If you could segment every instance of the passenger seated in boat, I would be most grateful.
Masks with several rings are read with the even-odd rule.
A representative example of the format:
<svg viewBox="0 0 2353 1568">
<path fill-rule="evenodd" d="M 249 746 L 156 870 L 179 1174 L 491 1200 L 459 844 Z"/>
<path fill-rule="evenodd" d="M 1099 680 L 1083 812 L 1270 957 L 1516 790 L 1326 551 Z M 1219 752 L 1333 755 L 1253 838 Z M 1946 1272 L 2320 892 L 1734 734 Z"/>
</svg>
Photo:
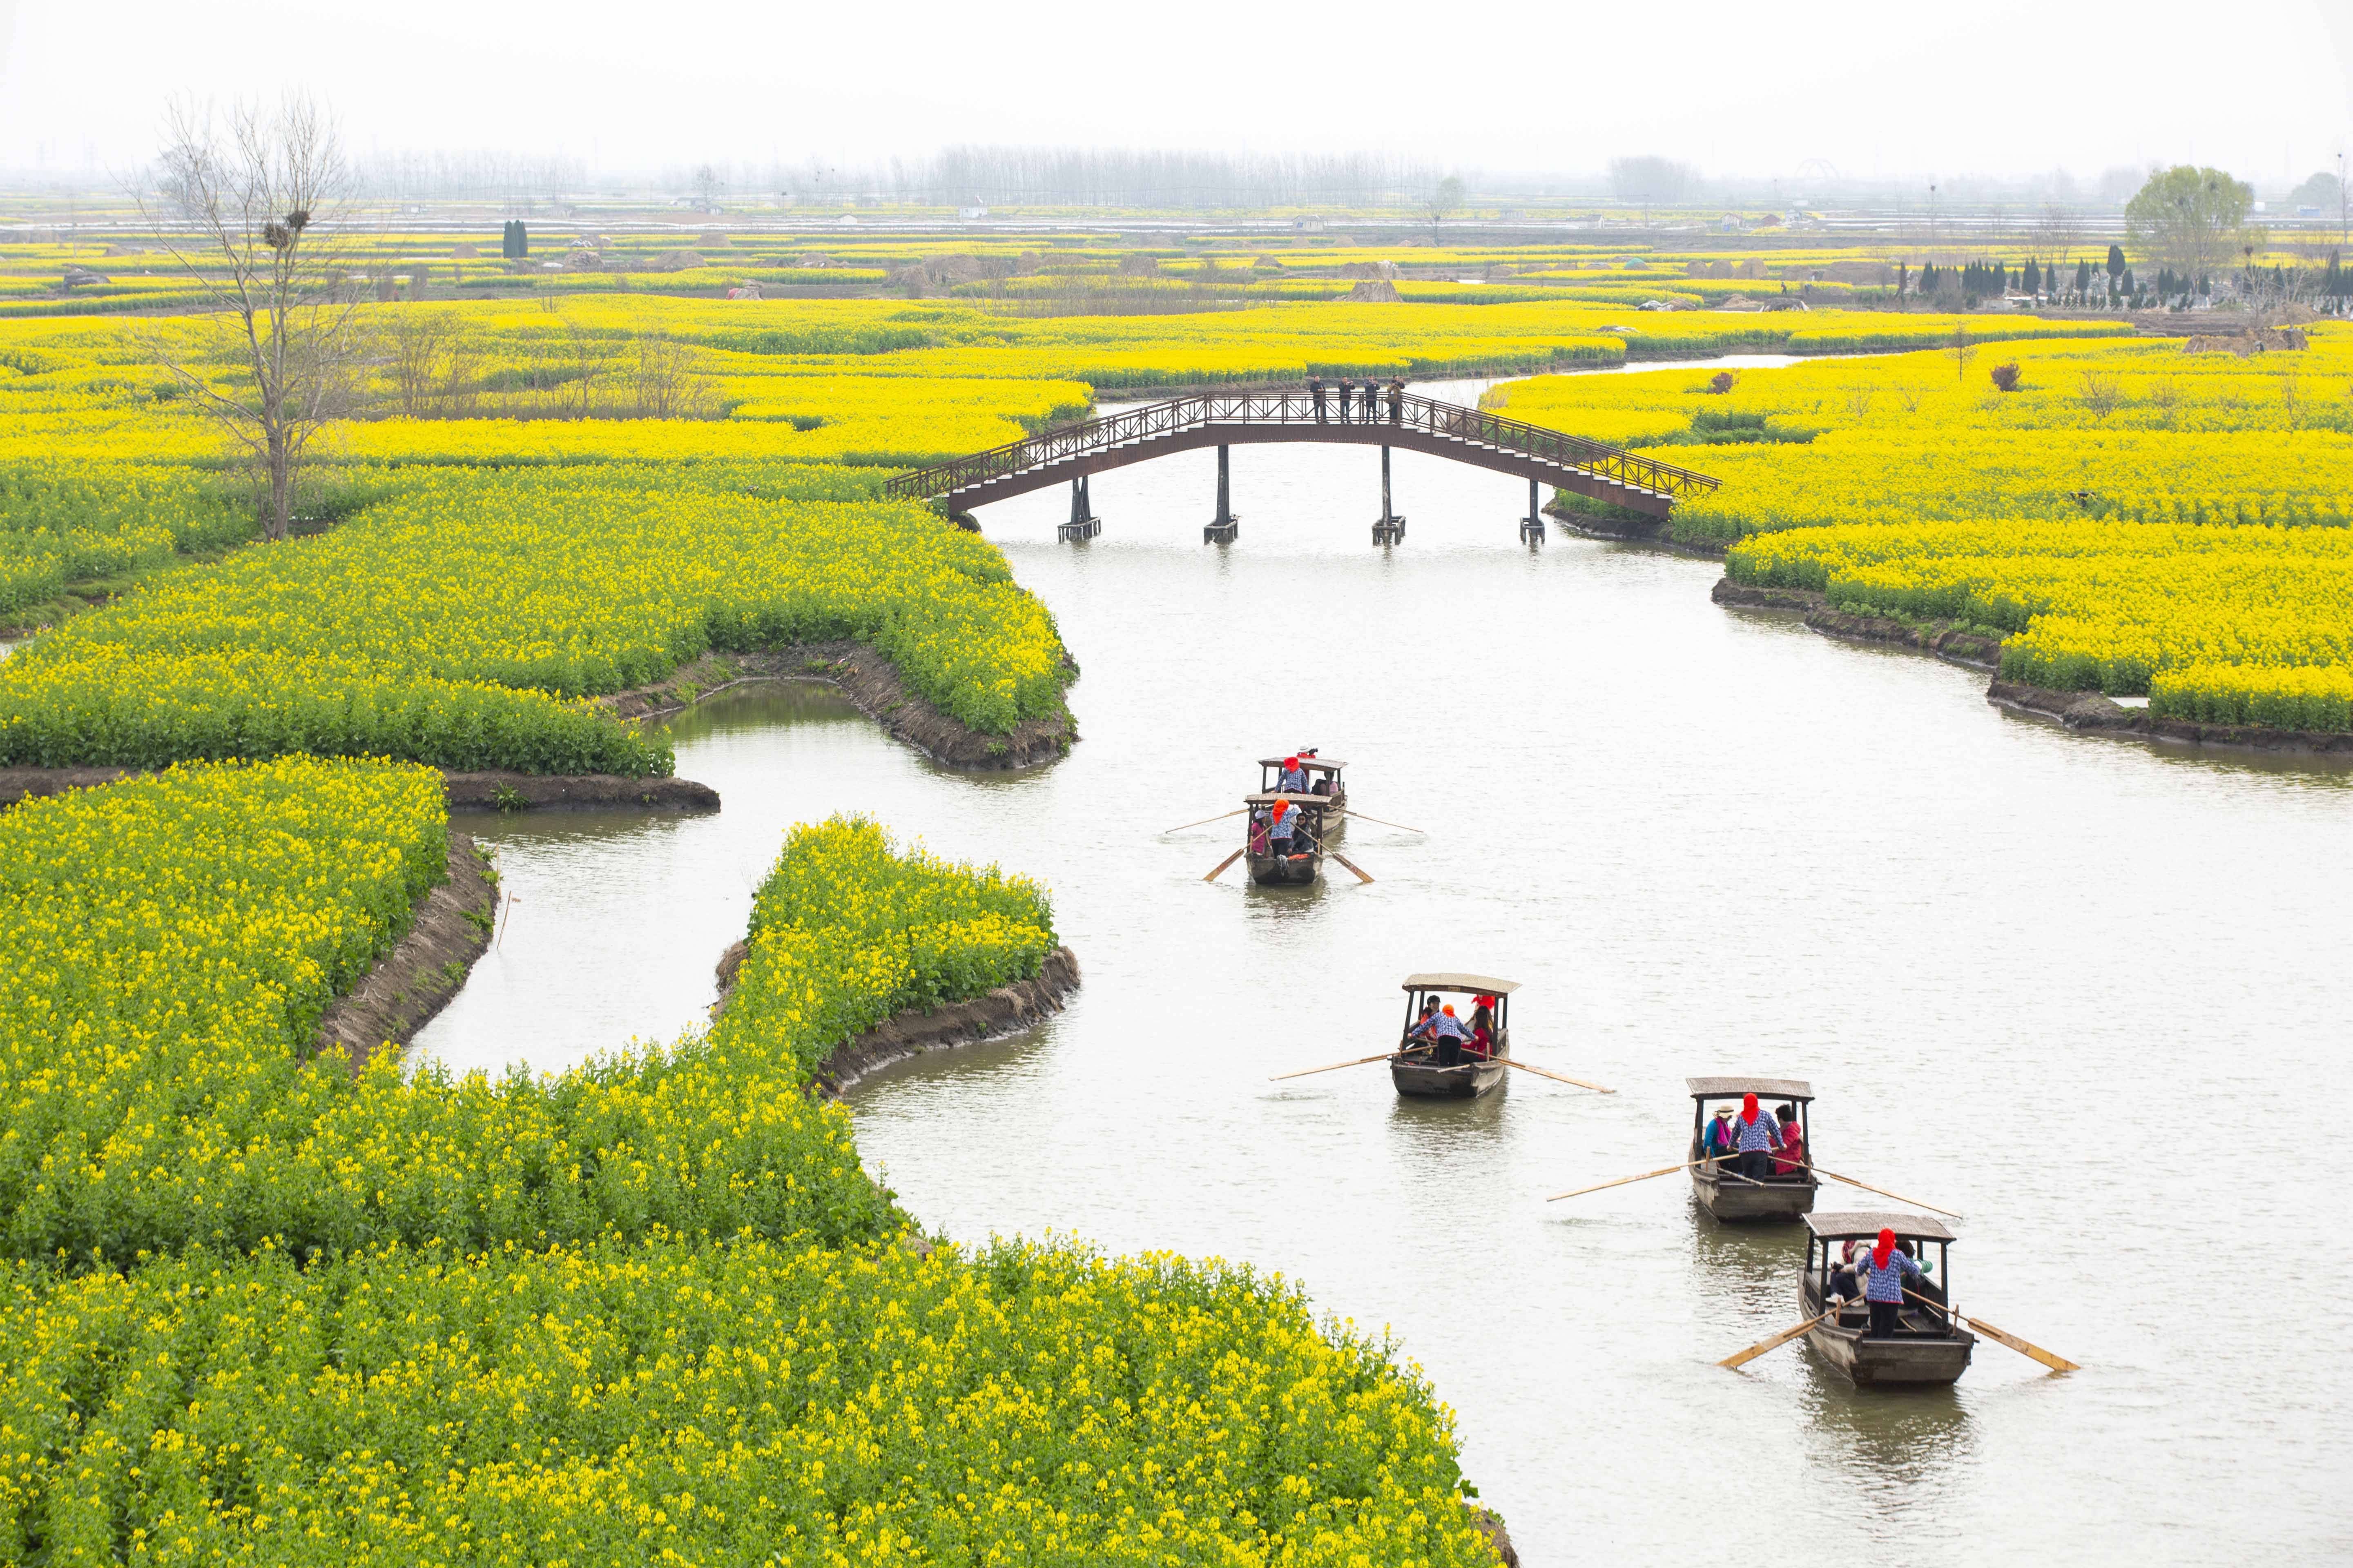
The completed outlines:
<svg viewBox="0 0 2353 1568">
<path fill-rule="evenodd" d="M 1469 1029 L 1469 1041 L 1466 1049 L 1467 1054 L 1480 1060 L 1493 1059 L 1494 1045 L 1493 1011 L 1494 998 L 1487 996 L 1477 997 Z"/>
<path fill-rule="evenodd" d="M 1309 788 L 1309 793 L 1327 796 L 1333 794 L 1333 781 L 1331 775 L 1327 773 L 1320 775 Z"/>
<path fill-rule="evenodd" d="M 1780 1150 L 1774 1162 L 1774 1173 L 1777 1177 L 1803 1178 L 1807 1173 L 1806 1167 L 1809 1163 L 1801 1129 L 1796 1116 L 1794 1105 L 1785 1104 L 1777 1109 L 1780 1137 Z"/>
<path fill-rule="evenodd" d="M 1431 1021 L 1438 1012 L 1439 1001 L 1435 995 L 1426 996 L 1414 1024 L 1407 1030 L 1406 1040 L 1408 1044 L 1424 1042 L 1433 1037 Z"/>
<path fill-rule="evenodd" d="M 1307 789 L 1307 777 L 1298 755 L 1284 757 L 1276 789 L 1282 793 L 1305 793 Z"/>
<path fill-rule="evenodd" d="M 1705 1131 L 1704 1142 L 1704 1157 L 1713 1160 L 1730 1154 L 1735 1147 L 1730 1123 L 1733 1108 L 1727 1105 L 1718 1107 Z"/>
<path fill-rule="evenodd" d="M 1264 810 L 1253 812 L 1250 820 L 1247 841 L 1248 853 L 1263 858 L 1270 850 L 1269 816 Z"/>
<path fill-rule="evenodd" d="M 1841 1303 L 1860 1298 L 1862 1289 L 1860 1278 L 1853 1266 L 1858 1242 L 1851 1237 L 1842 1244 L 1841 1266 L 1831 1272 L 1829 1292 L 1830 1301 Z"/>
</svg>

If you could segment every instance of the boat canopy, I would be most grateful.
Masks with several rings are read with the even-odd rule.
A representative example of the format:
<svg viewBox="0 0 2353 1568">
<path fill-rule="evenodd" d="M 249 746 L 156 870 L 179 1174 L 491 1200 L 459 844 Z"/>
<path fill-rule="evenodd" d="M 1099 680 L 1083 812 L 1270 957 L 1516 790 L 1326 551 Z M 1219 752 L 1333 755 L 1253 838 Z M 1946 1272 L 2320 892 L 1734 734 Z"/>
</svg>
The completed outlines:
<svg viewBox="0 0 2353 1568">
<path fill-rule="evenodd" d="M 1270 805 L 1278 802 L 1287 802 L 1296 806 L 1324 809 L 1333 806 L 1333 798 L 1329 795 L 1292 792 L 1252 793 L 1245 797 L 1246 805 L 1254 806 Z"/>
<path fill-rule="evenodd" d="M 1482 993 L 1507 995 L 1520 988 L 1518 983 L 1477 974 L 1460 973 L 1429 973 L 1410 975 L 1403 983 L 1402 989 L 1409 992 L 1422 991 L 1478 994 Z"/>
<path fill-rule="evenodd" d="M 1812 1099 L 1810 1084 L 1803 1080 L 1728 1076 L 1692 1078 L 1686 1079 L 1689 1093 L 1695 1099 L 1733 1098 L 1753 1093 L 1760 1098 L 1793 1101 L 1807 1101 Z"/>
<path fill-rule="evenodd" d="M 1957 1239 L 1952 1232 L 1937 1220 L 1921 1215 L 1889 1211 L 1817 1211 L 1803 1215 L 1805 1223 L 1817 1239 L 1831 1240 L 1876 1237 L 1881 1228 L 1893 1230 L 1899 1237 L 1949 1242 Z"/>
<path fill-rule="evenodd" d="M 1337 772 L 1348 765 L 1340 760 L 1302 756 L 1299 761 L 1299 765 L 1303 771 L 1314 771 Z M 1278 767 L 1289 759 L 1283 757 L 1261 758 L 1260 763 L 1261 767 Z"/>
</svg>

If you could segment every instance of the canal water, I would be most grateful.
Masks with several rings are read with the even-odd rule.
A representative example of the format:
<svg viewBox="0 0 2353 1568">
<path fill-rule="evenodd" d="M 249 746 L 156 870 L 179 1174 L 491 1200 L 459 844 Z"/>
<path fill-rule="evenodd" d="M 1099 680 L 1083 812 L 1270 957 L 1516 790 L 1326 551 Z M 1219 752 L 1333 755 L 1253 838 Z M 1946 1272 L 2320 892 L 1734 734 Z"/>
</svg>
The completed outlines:
<svg viewBox="0 0 2353 1568">
<path fill-rule="evenodd" d="M 1716 608 L 1714 563 L 1567 537 L 1521 546 L 1525 483 L 1405 453 L 1395 463 L 1404 546 L 1371 549 L 1378 459 L 1367 448 L 1237 448 L 1238 543 L 1205 548 L 1215 455 L 1188 453 L 1098 478 L 1099 541 L 1057 545 L 1066 493 L 1033 494 L 982 514 L 1085 668 L 1071 694 L 1082 743 L 1047 770 L 978 779 L 931 766 L 821 687 L 749 687 L 675 722 L 680 772 L 721 790 L 724 812 L 691 820 L 623 813 L 474 819 L 514 896 L 501 940 L 419 1047 L 457 1067 L 564 1066 L 634 1037 L 670 1038 L 697 1018 L 787 824 L 861 810 L 951 856 L 997 861 L 1047 881 L 1086 982 L 1069 1012 L 1032 1034 L 892 1068 L 854 1092 L 860 1150 L 916 1215 L 954 1237 L 1059 1235 L 1233 1259 L 1303 1282 L 1320 1310 L 1394 1336 L 1456 1414 L 1467 1468 L 1532 1563 L 1675 1562 L 1727 1552 L 1867 1563 L 2217 1563 L 2353 1553 L 2353 1292 L 2325 1260 L 2340 1230 L 2323 1131 L 2345 1125 L 2347 871 L 2353 867 L 2353 784 L 2344 772 L 2205 757 L 2077 736 L 1988 706 L 1982 674 L 1817 637 L 1788 618 Z M 1989 1342 L 1955 1391 L 1860 1394 L 1796 1345 L 1730 1373 L 1712 1363 L 1793 1322 L 1800 1231 L 1719 1228 L 1671 1177 L 1548 1205 L 1545 1194 L 1681 1160 L 1692 1117 L 1683 1078 L 1722 1072 L 1810 1079 L 1821 1163 L 1960 1214 L 1952 1281 L 1960 1307 L 2084 1363 L 2064 1378 Z M 1620 1092 L 1599 1096 L 1525 1075 L 1474 1104 L 1400 1104 L 1378 1066 L 1274 1083 L 1270 1074 L 1383 1049 L 1415 969 L 1466 969 L 1513 977 L 1517 1054 Z M 1237 843 L 1235 824 L 1161 831 L 1234 805 L 1261 755 L 1304 744 L 1347 761 L 1353 804 L 1428 835 L 1353 823 L 1343 847 L 1378 879 L 1277 892 L 1201 877 Z M 1824 1207 L 1883 1203 L 1832 1188 Z"/>
</svg>

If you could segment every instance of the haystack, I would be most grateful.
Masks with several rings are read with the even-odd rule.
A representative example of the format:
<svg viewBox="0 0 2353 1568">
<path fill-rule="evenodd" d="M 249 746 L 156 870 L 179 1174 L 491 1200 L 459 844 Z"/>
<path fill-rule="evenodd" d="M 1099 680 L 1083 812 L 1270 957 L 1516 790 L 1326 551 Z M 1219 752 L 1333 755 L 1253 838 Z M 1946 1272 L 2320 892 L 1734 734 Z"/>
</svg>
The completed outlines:
<svg viewBox="0 0 2353 1568">
<path fill-rule="evenodd" d="M 672 272 L 702 268 L 704 264 L 703 258 L 691 249 L 676 248 L 661 252 L 641 264 L 641 270 Z"/>
<path fill-rule="evenodd" d="M 1366 279 L 1356 282 L 1343 299 L 1348 302 L 1403 302 L 1402 297 L 1395 284 L 1386 279 Z"/>
</svg>

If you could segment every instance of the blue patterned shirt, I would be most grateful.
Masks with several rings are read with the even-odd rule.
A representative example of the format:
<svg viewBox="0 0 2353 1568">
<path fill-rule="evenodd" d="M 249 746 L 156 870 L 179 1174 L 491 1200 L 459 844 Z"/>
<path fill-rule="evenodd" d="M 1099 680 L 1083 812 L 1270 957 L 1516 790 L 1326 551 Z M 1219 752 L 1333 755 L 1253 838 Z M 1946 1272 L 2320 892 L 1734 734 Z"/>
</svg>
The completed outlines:
<svg viewBox="0 0 2353 1568">
<path fill-rule="evenodd" d="M 1925 1272 L 1917 1263 L 1899 1248 L 1891 1250 L 1886 1268 L 1874 1266 L 1873 1248 L 1857 1253 L 1854 1266 L 1864 1285 L 1865 1298 L 1868 1301 L 1902 1302 L 1903 1286 L 1907 1280 L 1925 1279 Z"/>
<path fill-rule="evenodd" d="M 1740 1152 L 1769 1151 L 1778 1143 L 1778 1123 L 1761 1110 L 1755 1122 L 1745 1121 L 1736 1114 L 1731 1123 Z"/>
</svg>

